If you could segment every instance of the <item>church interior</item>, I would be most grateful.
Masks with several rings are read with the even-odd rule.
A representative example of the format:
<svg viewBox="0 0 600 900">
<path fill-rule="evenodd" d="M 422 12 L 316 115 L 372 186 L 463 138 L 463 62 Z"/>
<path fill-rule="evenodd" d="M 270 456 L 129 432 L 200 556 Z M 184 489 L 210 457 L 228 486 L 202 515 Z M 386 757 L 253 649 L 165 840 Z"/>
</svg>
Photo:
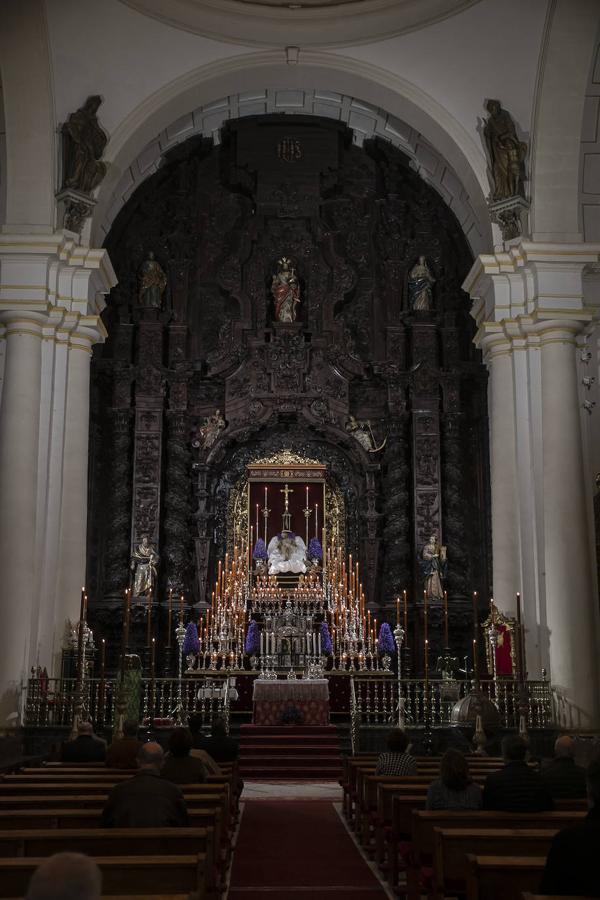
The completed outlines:
<svg viewBox="0 0 600 900">
<path fill-rule="evenodd" d="M 102 897 L 208 900 L 294 897 L 503 900 L 600 895 L 600 511 L 600 8 L 594 0 L 112 0 L 9 0 L 0 7 L 0 898 L 96 900 Z"/>
</svg>

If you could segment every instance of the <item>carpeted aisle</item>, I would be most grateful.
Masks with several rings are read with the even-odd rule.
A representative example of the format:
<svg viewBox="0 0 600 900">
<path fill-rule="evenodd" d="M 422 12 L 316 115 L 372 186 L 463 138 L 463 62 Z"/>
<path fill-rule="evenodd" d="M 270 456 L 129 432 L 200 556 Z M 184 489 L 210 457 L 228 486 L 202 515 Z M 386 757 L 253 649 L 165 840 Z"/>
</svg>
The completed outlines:
<svg viewBox="0 0 600 900">
<path fill-rule="evenodd" d="M 245 805 L 234 855 L 229 894 L 230 900 L 253 900 L 264 897 L 270 900 L 283 900 L 295 894 L 313 893 L 334 900 L 344 897 L 353 900 L 376 900 L 387 895 L 349 836 L 331 801 L 248 801 Z"/>
</svg>

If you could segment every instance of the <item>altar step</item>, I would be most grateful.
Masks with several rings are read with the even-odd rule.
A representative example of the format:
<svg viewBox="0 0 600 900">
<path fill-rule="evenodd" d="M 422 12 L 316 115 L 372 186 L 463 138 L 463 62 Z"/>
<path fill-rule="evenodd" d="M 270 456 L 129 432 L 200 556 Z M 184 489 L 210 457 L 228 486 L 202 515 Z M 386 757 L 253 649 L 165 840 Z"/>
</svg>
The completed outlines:
<svg viewBox="0 0 600 900">
<path fill-rule="evenodd" d="M 242 777 L 267 780 L 304 779 L 310 780 L 319 779 L 335 780 L 341 776 L 340 746 L 337 729 L 333 726 L 277 726 L 271 727 L 248 725 L 242 725 L 240 729 L 240 768 Z"/>
</svg>

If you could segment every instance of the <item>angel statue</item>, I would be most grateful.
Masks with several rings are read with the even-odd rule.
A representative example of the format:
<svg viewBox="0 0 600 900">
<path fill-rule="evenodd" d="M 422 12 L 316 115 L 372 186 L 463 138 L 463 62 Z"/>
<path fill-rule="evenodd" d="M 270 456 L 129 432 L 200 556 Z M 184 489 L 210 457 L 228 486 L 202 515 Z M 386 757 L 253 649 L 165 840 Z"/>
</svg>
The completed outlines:
<svg viewBox="0 0 600 900">
<path fill-rule="evenodd" d="M 271 292 L 274 299 L 276 321 L 290 323 L 296 321 L 297 307 L 300 302 L 300 290 L 298 280 L 294 268 L 291 264 L 291 260 L 283 256 L 278 262 L 279 270 L 272 278 Z"/>
<path fill-rule="evenodd" d="M 226 427 L 226 422 L 218 408 L 214 414 L 207 417 L 198 429 L 198 444 L 203 449 L 209 449 L 213 447 L 216 442 L 218 437 L 222 430 Z"/>
<path fill-rule="evenodd" d="M 155 588 L 157 576 L 157 570 L 159 562 L 159 557 L 154 547 L 149 542 L 147 535 L 143 535 L 141 542 L 134 551 L 131 560 L 131 569 L 134 574 L 133 591 L 133 596 L 139 596 L 147 594 Z"/>
<path fill-rule="evenodd" d="M 366 452 L 371 453 L 375 453 L 383 449 L 387 441 L 387 436 L 379 446 L 377 446 L 369 421 L 359 421 L 351 414 L 346 425 L 346 430 L 350 435 L 356 439 Z"/>
<path fill-rule="evenodd" d="M 442 600 L 444 595 L 442 583 L 442 579 L 445 578 L 447 565 L 447 552 L 445 546 L 439 546 L 436 534 L 432 534 L 423 549 L 420 563 L 421 573 L 424 579 L 424 588 L 428 600 Z"/>
<path fill-rule="evenodd" d="M 300 536 L 295 535 L 291 532 L 282 532 L 272 538 L 267 548 L 269 564 L 269 575 L 281 574 L 290 572 L 295 574 L 306 573 L 306 545 Z"/>
<path fill-rule="evenodd" d="M 411 310 L 427 311 L 432 309 L 433 305 L 433 300 L 432 287 L 435 282 L 424 255 L 420 255 L 417 262 L 409 272 L 408 283 L 409 306 Z"/>
</svg>

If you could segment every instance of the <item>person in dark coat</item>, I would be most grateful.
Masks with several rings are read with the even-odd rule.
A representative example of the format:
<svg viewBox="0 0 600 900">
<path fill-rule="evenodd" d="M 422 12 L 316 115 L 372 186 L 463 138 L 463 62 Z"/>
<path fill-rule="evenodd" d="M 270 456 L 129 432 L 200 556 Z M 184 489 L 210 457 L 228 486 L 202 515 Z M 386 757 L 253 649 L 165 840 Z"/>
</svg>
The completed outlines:
<svg viewBox="0 0 600 900">
<path fill-rule="evenodd" d="M 584 820 L 559 832 L 552 840 L 540 886 L 540 893 L 546 895 L 600 897 L 600 880 L 598 868 L 598 853 L 600 846 L 600 759 L 590 763 L 586 775 L 588 801 L 590 809 Z"/>
<path fill-rule="evenodd" d="M 138 723 L 133 720 L 126 720 L 123 724 L 123 737 L 113 740 L 106 752 L 106 766 L 110 768 L 125 769 L 137 769 L 137 755 L 142 746 L 142 742 L 137 738 L 138 728 Z"/>
<path fill-rule="evenodd" d="M 89 722 L 80 722 L 78 726 L 78 736 L 73 740 L 68 741 L 63 744 L 61 756 L 61 761 L 67 763 L 104 762 L 106 753 L 106 743 L 95 735 L 93 731 L 93 725 Z"/>
<path fill-rule="evenodd" d="M 164 763 L 161 774 L 165 778 L 176 784 L 191 784 L 205 782 L 207 773 L 204 763 L 198 758 L 190 755 L 192 748 L 192 736 L 187 728 L 175 728 L 171 734 L 169 741 L 169 752 Z"/>
<path fill-rule="evenodd" d="M 483 809 L 513 812 L 539 812 L 553 809 L 553 800 L 539 773 L 529 767 L 525 761 L 528 746 L 519 735 L 507 735 L 502 742 L 502 749 L 505 765 L 500 771 L 488 775 L 484 784 Z"/>
<path fill-rule="evenodd" d="M 163 750 L 158 743 L 151 742 L 142 745 L 137 758 L 139 770 L 132 778 L 118 784 L 111 790 L 102 813 L 101 821 L 102 827 L 132 827 L 143 828 L 180 827 L 189 825 L 187 809 L 181 788 L 160 776 L 164 760 Z"/>
<path fill-rule="evenodd" d="M 571 799 L 584 798 L 586 794 L 586 774 L 585 769 L 575 764 L 575 742 L 570 736 L 562 735 L 556 741 L 554 747 L 555 759 L 541 771 L 542 780 L 554 799 Z"/>
<path fill-rule="evenodd" d="M 238 758 L 239 752 L 239 746 L 238 742 L 227 735 L 225 723 L 222 719 L 215 719 L 212 724 L 210 737 L 204 737 L 197 733 L 193 745 L 195 748 L 203 750 L 209 754 L 217 763 L 224 762 L 233 762 Z"/>
</svg>

